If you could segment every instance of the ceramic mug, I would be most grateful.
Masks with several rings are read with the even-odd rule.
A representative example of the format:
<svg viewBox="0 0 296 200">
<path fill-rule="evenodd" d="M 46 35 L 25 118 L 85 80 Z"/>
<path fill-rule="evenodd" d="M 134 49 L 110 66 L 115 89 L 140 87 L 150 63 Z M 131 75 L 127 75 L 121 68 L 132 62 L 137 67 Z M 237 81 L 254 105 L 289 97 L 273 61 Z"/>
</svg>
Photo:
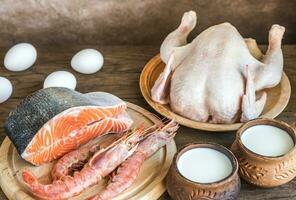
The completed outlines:
<svg viewBox="0 0 296 200">
<path fill-rule="evenodd" d="M 238 160 L 239 164 L 239 171 L 240 177 L 248 182 L 257 186 L 266 188 L 278 186 L 286 183 L 292 180 L 296 175 L 296 149 L 295 144 L 296 140 L 295 131 L 293 127 L 286 123 L 278 120 L 268 119 L 257 119 L 248 122 L 241 127 L 237 132 L 235 141 L 232 145 L 231 150 L 234 154 Z M 267 125 L 274 126 L 281 129 L 285 131 L 290 135 L 294 142 L 294 147 L 290 151 L 285 154 L 281 156 L 273 157 L 260 155 L 248 149 L 243 143 L 241 138 L 245 130 L 251 127 L 257 125 Z"/>
<path fill-rule="evenodd" d="M 172 198 L 176 200 L 231 200 L 236 199 L 240 190 L 240 179 L 238 175 L 238 164 L 237 160 L 231 151 L 224 147 L 220 145 L 211 143 L 193 143 L 187 145 L 178 151 L 174 157 L 172 164 L 167 175 L 166 182 L 167 191 Z M 230 175 L 223 179 L 219 181 L 212 183 L 198 183 L 190 180 L 184 177 L 179 171 L 177 165 L 179 159 L 182 154 L 189 150 L 194 148 L 211 148 L 218 151 L 222 153 L 228 157 L 232 165 L 232 171 Z"/>
</svg>

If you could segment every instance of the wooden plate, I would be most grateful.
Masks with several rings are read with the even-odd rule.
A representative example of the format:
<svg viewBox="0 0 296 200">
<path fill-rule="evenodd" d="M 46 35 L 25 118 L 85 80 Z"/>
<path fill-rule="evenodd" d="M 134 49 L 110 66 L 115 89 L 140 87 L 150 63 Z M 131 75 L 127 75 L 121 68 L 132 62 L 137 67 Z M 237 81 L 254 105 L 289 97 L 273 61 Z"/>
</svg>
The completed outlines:
<svg viewBox="0 0 296 200">
<path fill-rule="evenodd" d="M 0 184 L 4 192 L 9 199 L 16 200 L 25 200 L 34 199 L 34 198 L 25 187 L 22 182 L 21 174 L 24 168 L 28 168 L 44 183 L 50 183 L 50 171 L 54 163 L 50 163 L 37 167 L 31 165 L 23 160 L 17 153 L 15 148 L 8 138 L 6 137 L 0 148 Z M 121 195 L 114 199 L 118 200 L 120 199 L 149 200 L 158 199 L 165 190 L 164 180 L 176 150 L 176 146 L 174 141 L 173 141 L 161 149 L 146 161 L 141 168 L 139 175 L 135 183 Z M 137 126 L 143 123 L 147 127 L 157 123 L 161 123 L 159 119 L 152 114 L 140 107 L 130 103 L 128 103 L 128 112 L 134 120 L 134 126 Z M 105 187 L 107 180 L 102 180 L 100 183 L 88 189 L 78 196 L 70 199 L 76 200 L 84 199 L 99 192 Z M 109 135 L 100 138 L 99 140 L 111 138 L 113 135 Z"/>
<path fill-rule="evenodd" d="M 164 69 L 165 65 L 158 54 L 149 61 L 145 66 L 141 74 L 140 79 L 140 87 L 142 94 L 147 102 L 159 113 L 164 116 L 170 119 L 175 119 L 179 123 L 185 126 L 196 129 L 218 132 L 223 131 L 230 131 L 239 129 L 242 123 L 227 124 L 214 124 L 202 122 L 194 121 L 190 119 L 184 117 L 175 113 L 170 109 L 169 105 L 164 105 L 157 103 L 152 100 L 150 91 L 159 75 Z M 284 72 L 282 79 L 279 85 L 273 88 L 264 90 L 267 92 L 267 102 L 263 111 L 260 117 L 270 118 L 274 118 L 280 114 L 288 104 L 291 92 L 291 88 L 289 80 L 286 74 Z"/>
</svg>

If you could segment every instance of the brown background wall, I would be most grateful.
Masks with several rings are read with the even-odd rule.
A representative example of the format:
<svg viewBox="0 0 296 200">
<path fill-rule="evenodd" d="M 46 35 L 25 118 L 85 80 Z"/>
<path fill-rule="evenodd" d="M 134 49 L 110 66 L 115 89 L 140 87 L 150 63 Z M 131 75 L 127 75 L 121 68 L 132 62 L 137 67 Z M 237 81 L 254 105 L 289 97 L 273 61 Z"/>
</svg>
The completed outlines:
<svg viewBox="0 0 296 200">
<path fill-rule="evenodd" d="M 0 41 L 1 45 L 10 45 L 20 41 L 27 41 L 40 44 L 114 44 L 160 44 L 164 37 L 177 26 L 184 11 L 192 9 L 198 13 L 198 25 L 192 37 L 206 28 L 217 23 L 228 21 L 235 25 L 244 37 L 253 37 L 257 39 L 259 43 L 267 43 L 267 33 L 270 26 L 275 23 L 279 23 L 287 28 L 284 40 L 285 44 L 296 44 L 296 0 L 180 0 L 68 0 L 38 0 L 13 0 L 0 0 Z"/>
</svg>

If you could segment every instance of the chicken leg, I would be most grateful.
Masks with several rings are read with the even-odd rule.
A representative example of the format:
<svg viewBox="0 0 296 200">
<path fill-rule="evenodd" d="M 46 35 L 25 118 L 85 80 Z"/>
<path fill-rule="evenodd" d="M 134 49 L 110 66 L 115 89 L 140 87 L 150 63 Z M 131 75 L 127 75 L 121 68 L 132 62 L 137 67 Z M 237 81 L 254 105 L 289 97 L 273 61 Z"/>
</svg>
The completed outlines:
<svg viewBox="0 0 296 200">
<path fill-rule="evenodd" d="M 187 43 L 187 38 L 189 34 L 194 28 L 196 25 L 196 13 L 192 11 L 191 11 L 184 13 L 184 14 L 182 18 L 181 23 L 178 28 L 169 34 L 165 39 L 162 44 L 160 48 L 160 55 L 162 60 L 167 64 L 169 59 L 169 57 L 172 53 L 174 50 L 174 61 L 172 64 L 172 70 L 174 70 L 176 66 L 180 64 L 185 57 L 187 55 L 188 55 L 190 49 L 190 45 L 186 45 Z"/>
<path fill-rule="evenodd" d="M 165 104 L 169 103 L 169 93 L 170 81 L 172 69 L 172 64 L 174 60 L 174 52 L 172 52 L 167 64 L 164 70 L 160 75 L 156 81 L 152 89 L 151 88 L 151 93 L 152 99 L 156 102 L 163 104 Z"/>
<path fill-rule="evenodd" d="M 256 60 L 255 62 L 256 62 L 257 67 L 256 67 L 252 70 L 255 75 L 254 81 L 255 87 L 256 92 L 265 88 L 271 88 L 277 85 L 280 81 L 282 76 L 283 66 L 283 56 L 281 48 L 281 41 L 283 37 L 284 31 L 285 33 L 285 28 L 281 26 L 277 25 L 273 25 L 270 30 L 269 33 L 269 44 L 268 49 L 264 57 L 263 58 L 262 63 Z"/>
<path fill-rule="evenodd" d="M 177 29 L 168 35 L 162 44 L 160 50 L 160 55 L 162 60 L 167 64 L 164 70 L 158 78 L 155 83 L 151 91 L 151 95 L 153 100 L 158 103 L 165 104 L 169 103 L 169 93 L 170 81 L 171 75 L 175 68 L 178 66 L 188 53 L 190 46 L 186 46 L 187 42 L 187 38 L 190 32 L 192 31 L 196 24 L 196 13 L 192 11 L 184 13 L 181 23 Z"/>
<path fill-rule="evenodd" d="M 261 114 L 264 108 L 264 106 L 266 102 L 267 96 L 266 92 L 263 92 L 262 95 L 259 100 L 256 100 L 256 93 L 254 85 L 253 76 L 250 72 L 249 67 L 246 67 L 247 75 L 246 88 L 246 92 L 242 99 L 242 111 L 241 122 L 245 122 L 256 118 Z"/>
</svg>

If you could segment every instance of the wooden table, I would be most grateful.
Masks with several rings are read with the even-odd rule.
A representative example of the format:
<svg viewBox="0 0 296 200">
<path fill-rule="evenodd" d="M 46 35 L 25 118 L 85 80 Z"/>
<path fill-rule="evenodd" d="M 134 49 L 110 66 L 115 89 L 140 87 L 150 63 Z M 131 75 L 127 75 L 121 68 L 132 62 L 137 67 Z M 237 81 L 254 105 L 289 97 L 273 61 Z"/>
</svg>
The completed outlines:
<svg viewBox="0 0 296 200">
<path fill-rule="evenodd" d="M 146 62 L 159 51 L 159 46 L 62 46 L 49 46 L 37 46 L 38 56 L 38 60 L 32 68 L 26 71 L 17 73 L 8 71 L 2 65 L 0 68 L 0 76 L 6 77 L 12 81 L 14 88 L 13 96 L 6 102 L 0 105 L 0 143 L 6 137 L 3 128 L 3 124 L 10 110 L 14 108 L 22 98 L 37 90 L 42 88 L 44 78 L 50 73 L 59 70 L 65 70 L 73 72 L 77 79 L 77 91 L 83 92 L 100 91 L 104 91 L 112 93 L 127 101 L 134 103 L 147 109 L 154 112 L 144 100 L 139 89 L 139 77 L 142 69 Z M 70 64 L 71 57 L 79 50 L 91 47 L 96 48 L 102 52 L 104 56 L 104 66 L 101 71 L 93 75 L 84 75 L 77 73 L 71 69 Z M 283 186 L 271 189 L 261 189 L 250 185 L 242 181 L 242 188 L 240 194 L 239 199 L 244 200 L 294 199 L 296 199 L 296 180 L 295 180 Z M 184 127 L 181 127 L 179 132 L 175 138 L 178 148 L 190 142 L 201 142 L 205 141 L 219 143 L 229 148 L 234 139 L 234 132 L 215 133 L 196 130 Z M 278 118 L 290 123 L 295 122 L 296 100 L 296 45 L 288 45 L 283 47 L 285 60 L 285 71 L 289 77 L 292 87 L 292 94 L 289 105 L 285 110 Z M 2 47 L 0 50 L 0 59 L 2 64 L 7 47 Z M 1 189 L 0 194 L 0 200 L 7 199 Z M 166 192 L 160 199 L 165 200 L 170 199 Z"/>
</svg>

